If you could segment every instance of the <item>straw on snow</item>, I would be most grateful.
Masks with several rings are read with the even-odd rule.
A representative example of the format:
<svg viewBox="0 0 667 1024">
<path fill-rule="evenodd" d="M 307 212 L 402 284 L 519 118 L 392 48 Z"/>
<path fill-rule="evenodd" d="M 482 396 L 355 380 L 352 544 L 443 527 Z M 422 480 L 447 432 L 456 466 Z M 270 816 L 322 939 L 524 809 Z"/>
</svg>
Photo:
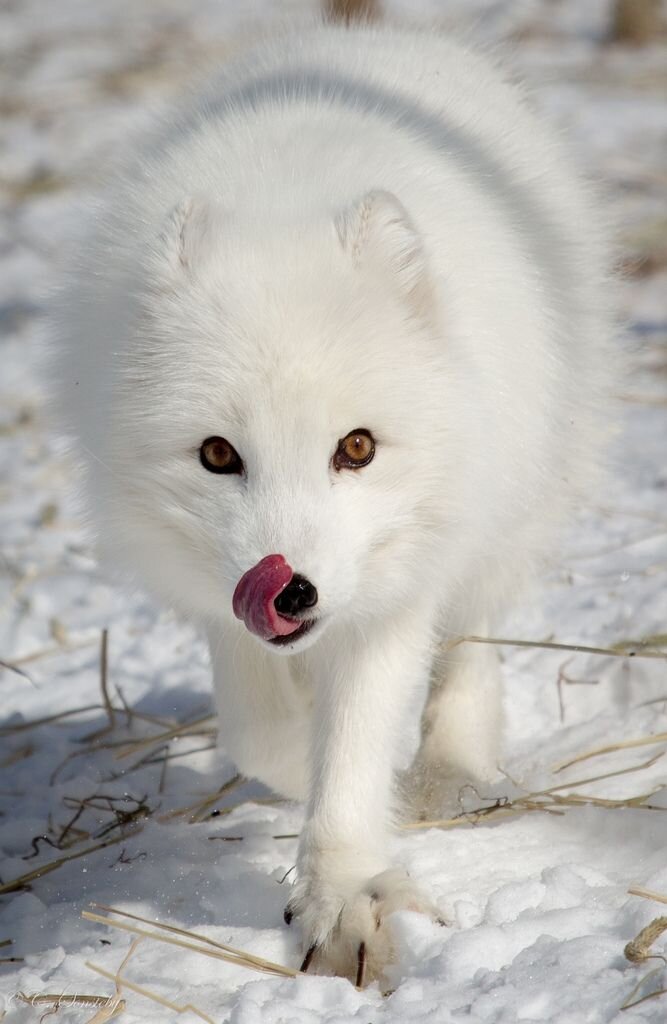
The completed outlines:
<svg viewBox="0 0 667 1024">
<path fill-rule="evenodd" d="M 103 633 L 100 654 L 100 682 L 103 703 L 86 706 L 28 722 L 0 729 L 0 736 L 19 732 L 91 710 L 105 709 L 110 725 L 123 713 L 160 725 L 162 731 L 150 737 L 110 743 L 92 743 L 85 751 L 74 751 L 73 757 L 116 746 L 118 758 L 146 749 L 146 755 L 129 770 L 140 767 L 166 747 L 172 739 L 194 734 L 215 716 L 209 715 L 173 725 L 161 719 L 134 711 L 126 707 L 113 708 L 107 688 L 106 637 Z M 558 786 L 542 791 L 524 794 L 512 800 L 501 798 L 489 806 L 437 821 L 408 823 L 404 828 L 417 829 L 430 827 L 451 828 L 477 823 L 486 818 L 495 822 L 530 810 L 563 815 L 566 807 L 584 803 L 607 807 L 643 807 L 654 811 L 664 808 L 647 806 L 646 802 L 658 789 L 623 800 L 609 800 L 593 797 L 580 797 L 574 794 L 556 795 L 565 786 Z M 626 641 L 607 648 L 499 638 L 485 638 L 473 636 L 455 638 L 443 647 L 444 653 L 465 642 L 543 648 L 622 657 L 634 656 L 667 658 L 667 654 L 653 650 L 645 650 L 645 645 L 665 644 L 664 634 L 637 641 L 631 645 Z M 80 857 L 86 856 L 136 834 L 139 829 L 135 826 L 131 832 L 68 853 L 0 886 L 0 894 L 14 891 Z M 201 821 L 212 805 L 244 781 L 243 776 L 235 775 L 214 792 L 186 807 L 178 808 L 156 817 L 158 821 L 165 822 L 177 817 L 188 816 L 191 823 Z M 604 753 L 667 741 L 667 732 L 605 746 L 581 754 L 557 766 L 554 770 L 559 771 L 570 765 Z M 643 765 L 567 784 L 567 788 L 650 766 L 653 760 Z M 72 845 L 83 843 L 90 836 L 84 832 Z M 278 798 L 255 802 L 279 803 Z M 235 807 L 224 808 L 224 814 L 232 811 Z M 66 652 L 67 648 L 59 648 L 60 652 Z"/>
<path fill-rule="evenodd" d="M 635 997 L 645 984 L 652 978 L 663 972 L 667 960 L 663 954 L 651 954 L 650 949 L 654 941 L 667 930 L 667 917 L 657 917 L 647 926 L 630 942 L 625 946 L 624 953 L 627 959 L 634 963 L 641 963 L 648 959 L 656 958 L 663 961 L 663 965 L 655 968 L 643 976 L 620 1007 L 622 1011 L 636 1006 L 648 1000 L 667 994 L 667 988 L 656 989 L 637 999 Z M 667 896 L 640 886 L 634 886 L 628 889 L 629 894 L 662 903 L 667 905 Z"/>
<path fill-rule="evenodd" d="M 70 709 L 40 718 L 19 722 L 13 725 L 0 727 L 0 738 L 19 733 L 57 722 L 63 719 L 86 713 L 90 711 L 106 710 L 105 703 L 93 703 L 76 708 Z M 132 709 L 131 716 L 153 724 L 158 724 L 164 727 L 164 722 L 156 717 Z M 126 708 L 113 708 L 118 713 L 126 713 Z M 98 750 L 98 744 L 93 748 Z"/>
<path fill-rule="evenodd" d="M 109 926 L 142 937 L 181 947 L 190 951 L 262 972 L 285 977 L 296 977 L 299 971 L 265 959 L 256 955 L 210 938 L 206 936 L 159 921 L 150 919 L 98 903 L 91 903 L 92 906 L 104 911 L 105 915 L 85 911 L 81 912 L 84 919 Z M 170 934 L 165 936 L 158 931 L 150 931 L 112 919 L 112 914 L 150 925 Z M 188 942 L 172 936 L 181 936 L 194 941 Z"/>
<path fill-rule="evenodd" d="M 0 738 L 39 727 L 46 724 L 50 724 L 65 718 L 81 714 L 93 710 L 99 710 L 103 708 L 103 704 L 95 703 L 57 713 L 37 719 L 30 720 L 25 722 L 19 722 L 13 725 L 0 727 Z"/>
<path fill-rule="evenodd" d="M 658 997 L 667 993 L 667 989 L 663 988 L 655 990 L 637 999 L 634 998 L 647 981 L 663 971 L 664 967 L 656 967 L 646 974 L 635 986 L 630 994 L 620 1007 L 621 1012 L 637 1006 L 644 1002 Z"/>
<path fill-rule="evenodd" d="M 452 818 L 412 822 L 403 825 L 403 829 L 414 830 L 429 828 L 451 828 L 477 824 L 482 819 L 495 820 L 531 811 L 542 811 L 554 814 L 563 814 L 566 806 L 590 805 L 612 808 L 637 807 L 647 810 L 667 810 L 667 808 L 646 804 L 646 800 L 666 788 L 661 784 L 648 792 L 625 798 L 614 799 L 571 793 L 560 794 L 560 790 L 574 788 L 647 769 L 657 762 L 666 752 L 662 752 L 641 764 L 593 776 L 558 784 L 542 790 L 526 793 L 513 799 L 499 798 L 488 806 L 462 812 Z"/>
<path fill-rule="evenodd" d="M 120 970 L 114 974 L 89 961 L 84 961 L 85 966 L 104 977 L 115 982 L 118 987 L 124 987 L 157 1003 L 180 1014 L 190 1012 L 199 1017 L 208 1024 L 216 1024 L 213 1020 L 192 1004 L 178 1004 L 165 998 L 143 986 L 120 975 Z M 95 1024 L 95 1020 L 88 1023 Z"/>
<path fill-rule="evenodd" d="M 562 815 L 568 806 L 591 805 L 609 808 L 637 807 L 646 810 L 667 810 L 664 806 L 646 805 L 647 799 L 666 788 L 662 785 L 633 797 L 614 799 L 568 793 L 560 795 L 558 790 L 574 788 L 605 779 L 640 771 L 653 765 L 665 752 L 661 752 L 642 764 L 561 784 L 542 790 L 526 793 L 513 799 L 499 798 L 488 806 L 474 809 L 451 818 L 404 823 L 402 828 L 408 830 L 420 830 L 428 828 L 448 829 L 474 825 L 486 820 L 495 823 L 508 817 L 536 811 Z M 0 894 L 12 892 L 74 860 L 133 837 L 142 829 L 141 824 L 134 824 L 131 831 L 80 850 L 76 850 L 36 868 L 0 886 Z M 205 811 L 222 796 L 238 786 L 245 779 L 237 774 L 212 794 L 189 806 L 180 808 L 158 817 L 159 821 L 165 822 L 175 817 L 190 815 L 191 823 L 201 821 Z M 282 802 L 280 798 L 253 801 L 253 802 L 276 804 Z M 241 805 L 233 805 L 222 813 L 229 813 Z"/>
<path fill-rule="evenodd" d="M 221 798 L 226 795 L 245 781 L 245 777 L 238 772 L 224 783 L 213 793 L 187 806 L 173 809 L 158 817 L 157 821 L 166 822 L 177 817 L 181 817 L 189 814 L 191 824 L 199 821 L 204 812 Z"/>
<path fill-rule="evenodd" d="M 151 737 L 145 737 L 134 741 L 130 741 L 115 754 L 116 759 L 122 759 L 144 748 L 157 744 L 161 745 L 166 741 L 178 737 L 215 733 L 215 729 L 199 730 L 200 726 L 216 717 L 211 713 L 189 722 L 179 724 Z"/>
<path fill-rule="evenodd" d="M 667 964 L 665 957 L 659 954 L 651 953 L 652 944 L 667 930 L 667 916 L 660 916 L 651 921 L 647 926 L 642 929 L 634 939 L 627 943 L 624 949 L 624 954 L 629 961 L 636 963 L 658 957 Z"/>
<path fill-rule="evenodd" d="M 624 949 L 624 955 L 632 963 L 636 965 L 651 959 L 657 959 L 662 961 L 662 965 L 655 968 L 642 977 L 624 1001 L 620 1009 L 625 1010 L 638 1005 L 650 999 L 656 998 L 667 993 L 665 988 L 656 989 L 635 1000 L 635 998 L 639 992 L 650 979 L 663 972 L 667 961 L 664 955 L 650 952 L 652 945 L 667 929 L 667 917 L 662 916 L 655 919 L 642 929 L 634 939 L 627 943 Z"/>
<path fill-rule="evenodd" d="M 58 644 L 31 652 L 31 653 L 14 658 L 9 662 L 4 663 L 7 668 L 14 670 L 18 667 L 46 658 L 62 654 L 78 651 L 97 644 L 97 639 L 93 638 L 67 644 L 66 645 Z"/>
<path fill-rule="evenodd" d="M 551 770 L 555 774 L 573 765 L 597 756 L 622 750 L 652 745 L 658 743 L 667 742 L 667 732 L 663 732 L 647 736 L 629 740 L 621 741 L 595 748 L 555 765 Z"/>
<path fill-rule="evenodd" d="M 60 868 L 70 861 L 86 856 L 97 851 L 127 840 L 129 837 L 127 833 L 98 843 L 83 850 L 75 851 L 44 864 L 0 886 L 0 896 L 23 888 L 31 882 Z M 131 835 L 136 835 L 143 827 L 140 825 L 133 828 Z"/>
<path fill-rule="evenodd" d="M 472 643 L 525 648 L 533 648 L 582 653 L 621 658 L 647 658 L 667 661 L 667 652 L 653 649 L 646 649 L 641 641 L 629 646 L 615 645 L 611 647 L 601 647 L 578 644 L 569 644 L 547 641 L 536 641 L 517 639 L 483 637 L 472 635 L 468 635 L 452 639 L 442 645 L 442 650 L 447 653 L 463 643 Z"/>
<path fill-rule="evenodd" d="M 667 896 L 645 888 L 640 886 L 634 886 L 628 889 L 629 894 L 667 904 Z"/>
</svg>

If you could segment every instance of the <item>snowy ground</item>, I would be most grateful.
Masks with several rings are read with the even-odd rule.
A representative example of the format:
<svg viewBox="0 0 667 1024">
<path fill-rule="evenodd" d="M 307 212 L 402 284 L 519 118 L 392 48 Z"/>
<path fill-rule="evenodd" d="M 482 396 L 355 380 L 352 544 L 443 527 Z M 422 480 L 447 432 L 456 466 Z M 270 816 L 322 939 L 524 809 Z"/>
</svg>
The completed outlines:
<svg viewBox="0 0 667 1024">
<path fill-rule="evenodd" d="M 114 591 L 98 571 L 67 494 L 67 468 L 40 418 L 40 398 L 31 364 L 63 246 L 100 166 L 148 108 L 178 93 L 196 70 L 212 66 L 277 16 L 307 10 L 306 0 L 252 2 L 156 0 L 4 0 L 0 12 L 0 656 L 24 671 L 1 670 L 0 769 L 0 892 L 26 873 L 104 842 L 116 840 L 0 896 L 0 1015 L 18 1023 L 39 1020 L 54 1003 L 23 1005 L 17 995 L 114 994 L 114 984 L 86 966 L 90 961 L 115 975 L 130 946 L 131 935 L 80 919 L 91 900 L 186 928 L 292 967 L 297 963 L 295 938 L 281 921 L 296 847 L 302 811 L 246 783 L 192 814 L 168 815 L 213 794 L 234 771 L 213 743 L 208 671 L 203 644 L 188 628 L 141 596 Z M 592 777 L 619 774 L 557 792 L 581 796 L 541 811 L 458 820 L 452 828 L 405 832 L 395 839 L 396 858 L 431 889 L 453 923 L 446 931 L 408 914 L 397 923 L 404 951 L 389 998 L 338 979 L 271 977 L 146 939 L 135 949 L 122 975 L 183 1009 L 179 1020 L 238 1024 L 452 1022 L 580 1024 L 667 1020 L 667 994 L 622 1012 L 619 1007 L 653 965 L 660 970 L 640 992 L 667 987 L 661 960 L 635 966 L 623 957 L 624 944 L 661 911 L 661 904 L 626 894 L 633 883 L 667 894 L 667 776 L 667 661 L 503 647 L 508 715 L 506 781 L 485 794 L 465 793 L 466 809 Z M 559 566 L 505 627 L 504 636 L 603 646 L 653 637 L 654 648 L 667 643 L 667 48 L 632 50 L 606 45 L 607 0 L 395 1 L 390 10 L 443 23 L 469 11 L 480 14 L 475 31 L 486 42 L 505 41 L 513 64 L 534 83 L 539 101 L 567 126 L 591 172 L 609 184 L 609 211 L 619 222 L 628 279 L 620 297 L 637 366 L 621 387 L 624 413 L 615 478 L 564 541 Z M 127 988 L 121 1021 L 150 1023 L 177 1020 L 179 1013 Z M 101 629 L 109 628 L 108 686 L 117 710 L 112 731 L 101 701 L 99 652 Z M 599 746 L 657 735 L 663 739 L 599 755 L 553 775 L 553 765 Z M 57 1019 L 86 1022 L 109 1019 L 90 1005 L 58 1009 Z M 177 736 L 159 734 L 205 718 Z M 39 726 L 36 718 L 75 713 Z"/>
</svg>

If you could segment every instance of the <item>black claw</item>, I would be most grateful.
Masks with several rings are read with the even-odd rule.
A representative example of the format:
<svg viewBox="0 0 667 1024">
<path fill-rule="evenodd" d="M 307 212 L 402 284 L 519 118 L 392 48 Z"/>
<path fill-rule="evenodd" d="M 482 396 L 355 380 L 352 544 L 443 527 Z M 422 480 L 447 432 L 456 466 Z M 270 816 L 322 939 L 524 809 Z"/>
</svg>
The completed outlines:
<svg viewBox="0 0 667 1024">
<path fill-rule="evenodd" d="M 299 971 L 303 973 L 307 972 L 317 948 L 317 944 L 312 944 L 309 948 L 304 958 Z"/>
<path fill-rule="evenodd" d="M 358 948 L 357 955 L 357 963 L 356 986 L 358 988 L 362 988 L 364 980 L 366 964 L 366 949 L 365 942 L 361 942 Z"/>
<path fill-rule="evenodd" d="M 443 927 L 447 927 L 448 926 L 448 922 L 444 918 L 438 917 L 437 919 L 436 917 L 436 922 L 439 926 Z"/>
<path fill-rule="evenodd" d="M 289 926 L 291 924 L 293 917 L 293 911 L 288 907 L 286 907 L 283 916 L 285 924 Z"/>
</svg>

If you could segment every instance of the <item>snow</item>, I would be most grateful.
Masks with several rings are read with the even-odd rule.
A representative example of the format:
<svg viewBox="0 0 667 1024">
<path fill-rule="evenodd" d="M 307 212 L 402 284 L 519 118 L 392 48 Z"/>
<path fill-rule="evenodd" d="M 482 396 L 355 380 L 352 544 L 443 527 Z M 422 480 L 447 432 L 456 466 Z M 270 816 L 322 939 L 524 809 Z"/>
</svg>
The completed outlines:
<svg viewBox="0 0 667 1024">
<path fill-rule="evenodd" d="M 69 469 L 41 414 L 43 399 L 33 366 L 64 241 L 79 227 L 82 199 L 96 189 L 96 174 L 149 108 L 167 100 L 274 20 L 308 11 L 306 0 L 282 4 L 206 2 L 193 7 L 171 0 L 61 0 L 56 6 L 25 0 L 0 10 L 0 330 L 0 658 L 29 674 L 0 673 L 0 835 L 2 884 L 62 855 L 120 835 L 113 810 L 150 809 L 120 842 L 69 862 L 0 900 L 0 958 L 22 959 L 0 964 L 0 1006 L 16 1024 L 37 1020 L 49 1007 L 20 1004 L 17 993 L 113 994 L 114 985 L 85 966 L 88 960 L 115 974 L 130 946 L 131 936 L 80 918 L 91 901 L 184 927 L 282 964 L 298 965 L 296 938 L 282 921 L 296 845 L 301 824 L 301 807 L 273 800 L 258 784 L 245 783 L 209 806 L 232 811 L 193 824 L 167 814 L 214 793 L 234 771 L 223 752 L 212 748 L 211 718 L 192 736 L 171 738 L 166 766 L 132 741 L 212 712 L 205 648 L 193 630 L 140 594 L 115 589 L 98 569 L 68 488 Z M 171 1020 L 270 1024 L 444 1022 L 587 1024 L 667 1020 L 667 995 L 620 1012 L 636 983 L 657 961 L 635 967 L 623 957 L 624 944 L 661 911 L 661 905 L 626 893 L 632 884 L 667 894 L 667 815 L 656 809 L 586 805 L 484 819 L 456 828 L 401 831 L 394 840 L 396 861 L 432 892 L 450 923 L 443 929 L 411 913 L 395 918 L 400 960 L 392 969 L 393 994 L 385 998 L 374 986 L 360 993 L 344 979 L 271 977 L 145 939 L 123 969 L 124 976 L 187 1010 L 180 1014 L 127 989 L 122 1020 L 149 1024 Z M 471 16 L 480 41 L 500 47 L 579 146 L 582 163 L 608 187 L 605 203 L 619 226 L 621 252 L 636 268 L 619 290 L 633 367 L 623 384 L 614 477 L 569 532 L 554 570 L 510 616 L 503 636 L 602 646 L 666 633 L 667 616 L 667 270 L 665 45 L 636 50 L 607 45 L 610 0 L 532 0 L 519 3 L 390 0 L 385 6 L 393 15 L 448 24 Z M 667 742 L 612 751 L 553 774 L 554 765 L 599 746 L 667 732 L 667 662 L 503 646 L 507 714 L 506 779 L 482 793 L 461 794 L 467 810 L 562 783 L 638 769 L 561 791 L 620 801 L 651 792 L 650 805 L 667 808 L 664 754 Z M 118 708 L 117 686 L 135 718 L 118 711 L 114 732 L 85 740 L 108 723 L 100 701 L 99 643 L 102 628 L 109 628 L 109 687 Z M 100 799 L 74 823 L 91 836 L 62 853 L 34 836 L 57 837 L 82 800 L 96 794 L 117 797 L 114 805 Z M 33 728 L 20 729 L 29 721 L 96 704 L 95 708 Z M 59 1019 L 92 1020 L 94 1008 L 59 1009 Z M 667 985 L 664 971 L 648 981 L 642 993 Z"/>
</svg>

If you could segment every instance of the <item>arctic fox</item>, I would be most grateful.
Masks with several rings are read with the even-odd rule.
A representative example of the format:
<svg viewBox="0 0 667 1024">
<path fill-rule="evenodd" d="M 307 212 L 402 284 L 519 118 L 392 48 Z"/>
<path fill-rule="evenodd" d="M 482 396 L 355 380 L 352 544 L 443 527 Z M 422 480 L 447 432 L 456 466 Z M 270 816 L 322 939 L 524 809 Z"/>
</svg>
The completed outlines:
<svg viewBox="0 0 667 1024">
<path fill-rule="evenodd" d="M 286 918 L 300 927 L 306 968 L 367 980 L 380 976 L 392 953 L 390 912 L 408 908 L 439 917 L 428 897 L 388 858 L 399 767 L 414 762 L 403 780 L 418 813 L 436 815 L 452 778 L 492 776 L 496 772 L 502 718 L 498 668 L 492 647 L 464 643 L 443 657 L 443 640 L 487 631 L 554 544 L 558 527 L 581 495 L 594 466 L 605 372 L 609 359 L 605 241 L 584 187 L 540 118 L 493 66 L 458 43 L 416 30 L 321 25 L 273 39 L 229 66 L 205 95 L 160 128 L 114 188 L 62 308 L 57 372 L 62 400 L 87 467 L 87 492 L 102 550 L 207 630 L 219 700 L 221 741 L 243 773 L 308 806 Z M 421 720 L 421 741 L 408 748 Z"/>
</svg>

